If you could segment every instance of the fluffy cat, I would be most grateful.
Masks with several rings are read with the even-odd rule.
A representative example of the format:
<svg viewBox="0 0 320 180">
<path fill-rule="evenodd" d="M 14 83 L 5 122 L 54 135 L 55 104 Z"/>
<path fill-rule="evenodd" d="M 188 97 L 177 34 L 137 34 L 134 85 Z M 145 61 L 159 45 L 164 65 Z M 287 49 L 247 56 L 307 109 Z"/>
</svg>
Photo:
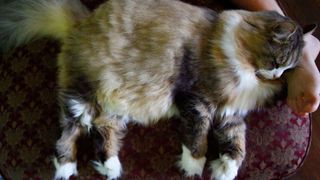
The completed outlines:
<svg viewBox="0 0 320 180">
<path fill-rule="evenodd" d="M 281 91 L 283 84 L 282 79 L 284 71 L 295 67 L 298 63 L 303 45 L 303 33 L 301 28 L 293 21 L 274 12 L 250 12 L 241 10 L 227 11 L 218 14 L 214 11 L 173 0 L 109 0 L 91 13 L 77 0 L 28 0 L 11 3 L 0 10 L 0 41 L 3 49 L 14 47 L 33 39 L 45 36 L 50 36 L 60 40 L 62 45 L 58 60 L 59 72 L 59 98 L 61 106 L 61 121 L 63 132 L 56 146 L 58 155 L 55 160 L 56 172 L 55 179 L 63 178 L 67 179 L 72 175 L 77 175 L 76 160 L 76 139 L 86 132 L 97 131 L 102 137 L 101 152 L 104 156 L 93 164 L 101 174 L 111 179 L 120 177 L 122 170 L 118 155 L 123 130 L 127 122 L 134 122 L 146 125 L 155 123 L 161 118 L 166 117 L 179 116 L 183 123 L 182 154 L 177 164 L 186 176 L 201 175 L 206 161 L 208 131 L 211 127 L 219 142 L 220 158 L 211 162 L 212 179 L 234 179 L 245 156 L 245 131 L 246 127 L 243 117 L 251 110 L 261 107 Z"/>
</svg>

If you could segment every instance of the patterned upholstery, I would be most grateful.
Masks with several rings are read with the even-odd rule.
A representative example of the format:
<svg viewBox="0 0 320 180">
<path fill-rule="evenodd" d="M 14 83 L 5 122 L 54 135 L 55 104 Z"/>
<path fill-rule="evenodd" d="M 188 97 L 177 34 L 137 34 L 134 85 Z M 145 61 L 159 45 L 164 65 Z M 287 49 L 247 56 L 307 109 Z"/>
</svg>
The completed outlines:
<svg viewBox="0 0 320 180">
<path fill-rule="evenodd" d="M 54 154 L 55 141 L 59 138 L 58 108 L 56 100 L 57 89 L 56 80 L 57 67 L 56 62 L 56 57 L 59 50 L 59 44 L 49 39 L 36 41 L 0 57 L 0 164 L 0 171 L 5 179 L 52 179 L 54 174 L 54 168 L 51 161 Z M 247 155 L 239 175 L 238 179 L 279 179 L 294 173 L 303 161 L 309 149 L 311 128 L 311 122 L 309 118 L 296 116 L 283 102 L 279 102 L 273 107 L 254 112 L 247 118 L 248 125 L 247 138 Z M 179 134 L 179 120 L 173 119 L 163 121 L 155 126 L 147 128 L 136 125 L 129 126 L 120 155 L 124 170 L 122 179 L 184 179 L 182 175 L 174 165 L 181 150 Z M 80 179 L 104 179 L 93 170 L 90 162 L 94 157 L 89 137 L 85 137 L 80 140 L 79 164 Z M 217 157 L 216 148 L 212 142 L 208 154 L 209 159 Z M 191 3 L 211 6 L 212 4 L 202 0 L 195 0 Z M 98 1 L 89 0 L 85 2 L 94 8 Z M 210 172 L 206 169 L 204 173 L 205 179 L 209 178 Z"/>
</svg>

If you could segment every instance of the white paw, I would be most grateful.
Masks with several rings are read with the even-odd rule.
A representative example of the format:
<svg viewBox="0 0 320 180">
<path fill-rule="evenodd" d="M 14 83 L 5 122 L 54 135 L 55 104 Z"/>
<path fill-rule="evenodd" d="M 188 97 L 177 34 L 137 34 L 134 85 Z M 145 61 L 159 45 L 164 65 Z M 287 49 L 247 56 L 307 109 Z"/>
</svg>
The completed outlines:
<svg viewBox="0 0 320 180">
<path fill-rule="evenodd" d="M 121 164 L 119 160 L 118 156 L 114 156 L 112 157 L 111 157 L 102 164 L 101 162 L 94 161 L 94 168 L 101 174 L 105 176 L 108 176 L 108 179 L 115 179 L 119 177 L 120 177 L 122 170 Z"/>
<path fill-rule="evenodd" d="M 205 157 L 199 158 L 197 159 L 193 157 L 189 149 L 183 145 L 182 146 L 182 154 L 180 158 L 180 161 L 177 162 L 177 166 L 182 170 L 184 171 L 186 176 L 192 176 L 197 175 L 201 176 L 206 160 L 206 158 Z"/>
<path fill-rule="evenodd" d="M 74 161 L 74 163 L 69 162 L 69 163 L 62 164 L 64 165 L 59 164 L 58 160 L 55 158 L 53 159 L 56 170 L 54 179 L 69 179 L 71 175 L 76 175 L 78 174 L 77 169 L 77 165 Z"/>
<path fill-rule="evenodd" d="M 233 180 L 236 176 L 239 168 L 236 161 L 229 156 L 224 154 L 224 155 L 219 158 L 220 159 L 215 160 L 211 163 L 211 167 L 212 171 L 211 179 L 218 180 Z"/>
</svg>

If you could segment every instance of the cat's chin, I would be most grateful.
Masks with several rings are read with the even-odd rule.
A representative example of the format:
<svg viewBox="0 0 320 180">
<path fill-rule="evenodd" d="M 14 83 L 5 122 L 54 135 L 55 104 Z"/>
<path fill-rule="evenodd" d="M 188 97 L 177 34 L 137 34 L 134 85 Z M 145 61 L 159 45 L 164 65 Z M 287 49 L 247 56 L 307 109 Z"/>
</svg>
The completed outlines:
<svg viewBox="0 0 320 180">
<path fill-rule="evenodd" d="M 258 73 L 255 74 L 258 80 L 262 82 L 267 82 L 271 83 L 273 82 L 277 82 L 281 79 L 280 78 L 276 78 L 270 79 L 265 77 Z"/>
</svg>

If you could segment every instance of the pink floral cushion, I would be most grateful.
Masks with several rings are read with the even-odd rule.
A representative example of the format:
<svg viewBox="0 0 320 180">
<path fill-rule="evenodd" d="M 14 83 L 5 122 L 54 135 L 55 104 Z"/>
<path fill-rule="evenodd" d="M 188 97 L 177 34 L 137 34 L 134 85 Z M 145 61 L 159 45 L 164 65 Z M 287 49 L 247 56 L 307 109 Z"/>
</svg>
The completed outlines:
<svg viewBox="0 0 320 180">
<path fill-rule="evenodd" d="M 56 100 L 56 56 L 59 51 L 59 45 L 49 40 L 34 42 L 11 53 L 1 56 L 0 61 L 0 163 L 0 173 L 7 179 L 52 179 L 54 175 L 54 168 L 52 162 L 55 143 L 59 136 L 58 106 Z M 248 125 L 247 136 L 247 155 L 239 174 L 238 179 L 280 179 L 294 173 L 304 160 L 309 148 L 311 129 L 311 120 L 307 117 L 300 117 L 296 115 L 283 102 L 279 102 L 273 107 L 254 112 L 247 118 Z M 179 120 L 173 119 L 163 121 L 155 126 L 146 128 L 136 125 L 130 125 L 120 153 L 120 159 L 123 164 L 123 179 L 183 179 L 183 174 L 176 168 L 175 163 L 181 152 L 181 145 L 179 131 Z M 94 157 L 90 139 L 84 137 L 79 143 L 79 167 L 80 179 L 105 179 L 93 170 L 90 162 Z M 208 154 L 208 160 L 218 156 L 215 146 L 211 144 Z M 211 1 L 191 0 L 194 4 L 212 6 Z M 85 0 L 93 8 L 101 1 L 97 0 Z M 207 167 L 204 173 L 205 179 L 209 179 L 210 173 Z"/>
<path fill-rule="evenodd" d="M 311 119 L 308 117 L 301 117 L 292 112 L 292 110 L 283 102 L 279 102 L 273 107 L 264 109 L 260 111 L 251 113 L 247 120 L 248 124 L 247 135 L 247 154 L 246 159 L 242 167 L 239 179 L 280 179 L 294 173 L 304 160 L 310 146 L 311 136 Z"/>
</svg>

